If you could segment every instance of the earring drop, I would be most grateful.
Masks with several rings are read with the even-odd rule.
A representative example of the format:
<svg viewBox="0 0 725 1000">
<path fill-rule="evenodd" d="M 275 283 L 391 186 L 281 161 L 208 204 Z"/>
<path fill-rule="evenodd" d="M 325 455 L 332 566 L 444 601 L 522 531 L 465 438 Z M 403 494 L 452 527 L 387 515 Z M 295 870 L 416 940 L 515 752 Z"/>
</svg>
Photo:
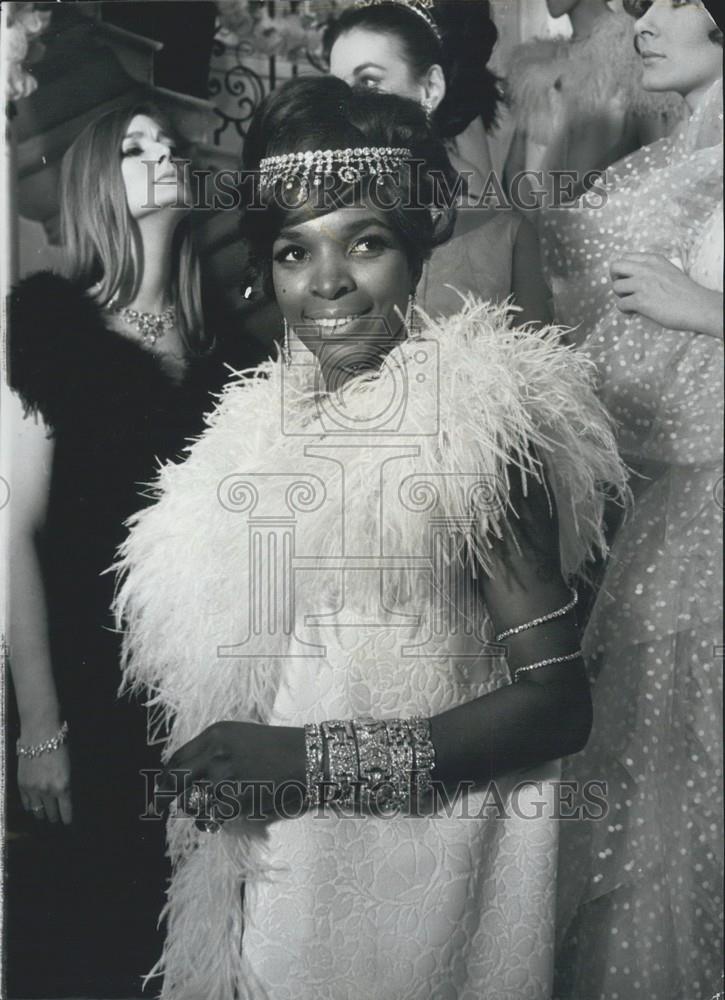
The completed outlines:
<svg viewBox="0 0 725 1000">
<path fill-rule="evenodd" d="M 289 369 L 292 363 L 290 343 L 290 327 L 286 318 L 283 319 L 284 326 L 284 336 L 282 348 L 282 356 L 285 367 Z"/>
<path fill-rule="evenodd" d="M 414 290 L 409 297 L 406 318 L 406 326 L 408 333 L 408 339 L 416 339 L 420 334 L 420 328 L 418 318 L 416 300 L 416 293 Z"/>
<path fill-rule="evenodd" d="M 432 118 L 434 107 L 434 101 L 430 98 L 426 97 L 421 101 L 421 105 L 425 113 L 426 117 L 429 122 Z"/>
</svg>

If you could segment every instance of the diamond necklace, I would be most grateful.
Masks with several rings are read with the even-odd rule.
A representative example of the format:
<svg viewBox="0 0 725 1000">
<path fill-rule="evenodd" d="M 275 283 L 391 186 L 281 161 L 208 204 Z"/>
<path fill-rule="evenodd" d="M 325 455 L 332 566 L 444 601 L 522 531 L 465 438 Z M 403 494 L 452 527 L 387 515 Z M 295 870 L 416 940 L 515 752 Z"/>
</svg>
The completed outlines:
<svg viewBox="0 0 725 1000">
<path fill-rule="evenodd" d="M 140 311 L 127 307 L 112 306 L 110 311 L 119 316 L 126 324 L 135 328 L 141 336 L 142 342 L 152 347 L 156 344 L 157 340 L 163 336 L 167 330 L 173 328 L 175 321 L 175 309 L 172 305 L 159 314 L 151 312 Z"/>
</svg>

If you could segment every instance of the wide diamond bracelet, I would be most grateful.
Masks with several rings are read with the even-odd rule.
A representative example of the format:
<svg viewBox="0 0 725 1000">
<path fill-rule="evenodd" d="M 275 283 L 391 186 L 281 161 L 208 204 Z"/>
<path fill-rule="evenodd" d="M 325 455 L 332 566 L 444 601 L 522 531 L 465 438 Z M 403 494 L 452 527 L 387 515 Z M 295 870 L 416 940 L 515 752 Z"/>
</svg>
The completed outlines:
<svg viewBox="0 0 725 1000">
<path fill-rule="evenodd" d="M 305 726 L 307 800 L 309 805 L 333 804 L 348 807 L 356 804 L 384 812 L 406 804 L 413 793 L 417 796 L 427 794 L 432 787 L 431 773 L 435 767 L 435 752 L 431 737 L 429 720 L 420 715 L 409 719 L 377 720 L 367 717 L 350 720 L 333 720 Z"/>
</svg>

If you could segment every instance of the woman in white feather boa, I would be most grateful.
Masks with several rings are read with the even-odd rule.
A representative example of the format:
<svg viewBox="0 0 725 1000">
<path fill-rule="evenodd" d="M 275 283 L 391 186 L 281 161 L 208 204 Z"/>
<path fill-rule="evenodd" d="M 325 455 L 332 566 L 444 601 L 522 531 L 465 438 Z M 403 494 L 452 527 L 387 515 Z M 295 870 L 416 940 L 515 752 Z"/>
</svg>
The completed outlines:
<svg viewBox="0 0 725 1000">
<path fill-rule="evenodd" d="M 262 207 L 246 212 L 247 231 L 267 281 L 302 344 L 292 354 L 230 383 L 184 463 L 161 469 L 156 504 L 134 517 L 121 556 L 117 613 L 125 628 L 127 685 L 143 689 L 169 726 L 162 788 L 186 808 L 169 819 L 168 836 L 174 871 L 167 904 L 162 997 L 178 1000 L 371 1000 L 439 999 L 545 1000 L 551 991 L 558 758 L 584 746 L 591 723 L 590 701 L 569 586 L 602 545 L 601 516 L 604 490 L 623 493 L 625 477 L 606 418 L 591 389 L 589 370 L 550 332 L 512 330 L 506 310 L 468 299 L 459 314 L 410 335 L 402 317 L 426 256 L 451 227 L 431 208 L 433 169 L 450 167 L 417 105 L 390 95 L 356 95 L 339 79 L 294 80 L 272 95 L 258 113 L 245 142 L 246 166 L 262 170 Z M 435 754 L 435 797 L 357 816 L 335 803 L 309 808 L 311 782 L 305 755 L 309 724 L 342 718 L 406 719 L 421 716 Z M 303 176 L 320 176 L 327 195 L 354 198 L 317 206 Z M 320 764 L 334 792 L 342 789 L 330 742 Z M 262 158 L 310 151 L 271 168 Z M 505 645 L 486 645 L 495 634 L 514 628 Z M 404 200 L 385 212 L 379 206 L 397 192 Z M 447 810 L 440 795 L 465 791 Z M 357 174 L 345 168 L 350 157 L 359 157 Z M 175 787 L 179 771 L 193 784 Z"/>
</svg>

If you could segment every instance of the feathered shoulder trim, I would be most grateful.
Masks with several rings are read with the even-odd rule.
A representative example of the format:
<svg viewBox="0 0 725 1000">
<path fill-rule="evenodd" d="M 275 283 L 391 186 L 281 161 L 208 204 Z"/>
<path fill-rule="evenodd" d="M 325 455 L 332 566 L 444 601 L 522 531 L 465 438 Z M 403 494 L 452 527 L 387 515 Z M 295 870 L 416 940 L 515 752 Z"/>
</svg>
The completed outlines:
<svg viewBox="0 0 725 1000">
<path fill-rule="evenodd" d="M 560 340 L 559 330 L 529 331 L 512 328 L 506 310 L 469 298 L 459 315 L 425 323 L 422 337 L 403 343 L 393 375 L 353 380 L 326 415 L 312 357 L 290 369 L 271 361 L 243 380 L 228 385 L 202 436 L 189 448 L 186 462 L 164 466 L 155 487 L 158 502 L 134 516 L 119 559 L 120 585 L 115 606 L 120 624 L 125 625 L 125 671 L 129 684 L 145 688 L 172 719 L 180 710 L 186 719 L 175 729 L 175 744 L 232 710 L 238 718 L 265 719 L 272 703 L 277 676 L 261 637 L 265 667 L 216 656 L 227 636 L 250 634 L 246 596 L 255 586 L 249 579 L 255 519 L 288 518 L 296 511 L 295 553 L 307 557 L 339 556 L 346 546 L 358 551 L 376 537 L 383 552 L 402 555 L 419 552 L 431 520 L 451 526 L 486 569 L 492 538 L 501 536 L 511 512 L 511 475 L 544 481 L 556 500 L 564 573 L 579 573 L 588 557 L 605 547 L 601 521 L 605 494 L 626 492 L 626 478 L 608 419 L 593 392 L 591 367 Z M 188 717 L 181 707 L 203 677 L 205 695 L 193 698 L 194 710 Z M 404 396 L 402 409 L 393 405 L 396 377 Z M 381 413 L 399 421 L 392 429 L 379 421 Z M 335 526 L 345 524 L 345 543 Z"/>
<path fill-rule="evenodd" d="M 173 384 L 150 355 L 139 345 L 121 336 L 107 325 L 102 311 L 78 284 L 50 271 L 43 271 L 24 279 L 10 293 L 8 315 L 8 377 L 11 388 L 18 392 L 27 408 L 41 415 L 51 430 L 83 423 L 89 430 L 111 422 L 123 421 L 122 414 L 150 416 L 150 410 L 164 411 Z"/>
</svg>

